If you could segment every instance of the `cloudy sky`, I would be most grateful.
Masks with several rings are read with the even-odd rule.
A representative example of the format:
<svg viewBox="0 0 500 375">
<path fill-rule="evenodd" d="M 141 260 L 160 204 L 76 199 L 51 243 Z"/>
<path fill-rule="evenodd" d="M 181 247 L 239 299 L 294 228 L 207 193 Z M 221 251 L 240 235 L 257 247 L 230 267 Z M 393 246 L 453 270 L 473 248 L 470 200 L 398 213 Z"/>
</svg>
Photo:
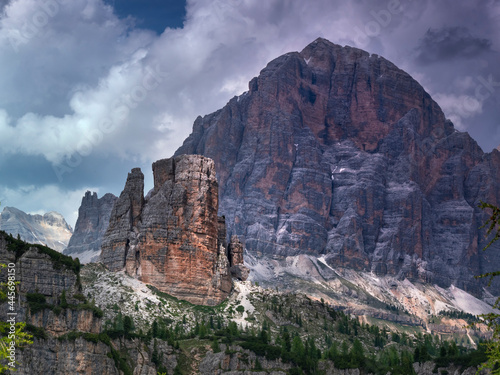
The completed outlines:
<svg viewBox="0 0 500 375">
<path fill-rule="evenodd" d="M 131 168 L 138 166 L 145 172 L 147 189 L 152 186 L 151 163 L 160 158 L 170 157 L 188 135 L 196 117 L 218 110 L 233 97 L 247 90 L 248 82 L 272 59 L 286 52 L 299 51 L 319 36 L 338 44 L 355 46 L 386 57 L 418 80 L 440 105 L 459 130 L 468 131 L 486 152 L 500 145 L 500 0 L 494 0 L 418 0 L 187 0 L 0 0 L 0 200 L 3 206 L 13 206 L 30 213 L 60 211 L 74 227 L 81 198 L 86 190 L 98 191 L 99 198 L 108 191 L 118 195 Z"/>
</svg>

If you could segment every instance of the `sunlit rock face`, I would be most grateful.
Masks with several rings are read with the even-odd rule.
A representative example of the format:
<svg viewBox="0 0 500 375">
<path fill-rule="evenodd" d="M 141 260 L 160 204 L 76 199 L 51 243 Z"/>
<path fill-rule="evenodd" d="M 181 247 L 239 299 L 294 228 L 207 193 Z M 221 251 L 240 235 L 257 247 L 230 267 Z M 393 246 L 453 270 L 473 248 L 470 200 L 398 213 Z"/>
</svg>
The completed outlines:
<svg viewBox="0 0 500 375">
<path fill-rule="evenodd" d="M 456 131 L 437 104 L 417 81 L 384 58 L 355 48 L 339 46 L 319 38 L 300 52 L 288 53 L 270 62 L 249 85 L 249 91 L 230 100 L 223 109 L 195 120 L 192 133 L 175 154 L 202 154 L 214 160 L 220 187 L 220 213 L 226 217 L 229 237 L 235 234 L 244 240 L 246 248 L 253 256 L 273 258 L 302 254 L 324 256 L 330 265 L 372 271 L 447 286 L 453 284 L 474 293 L 481 292 L 481 285 L 473 276 L 500 268 L 500 251 L 481 252 L 486 243 L 481 225 L 488 216 L 477 207 L 481 199 L 496 204 L 500 204 L 500 152 L 484 153 L 468 134 Z"/>
<path fill-rule="evenodd" d="M 62 215 L 56 212 L 50 212 L 42 215 L 36 214 L 28 214 L 14 207 L 5 207 L 0 215 L 0 229 L 16 237 L 19 235 L 21 239 L 29 243 L 45 245 L 61 252 L 65 249 L 73 233 L 72 229 L 67 223 Z"/>
<path fill-rule="evenodd" d="M 125 186 L 112 211 L 108 229 L 102 243 L 101 259 L 108 268 L 115 271 L 123 270 L 142 281 L 153 285 L 162 291 L 193 303 L 213 305 L 221 302 L 230 292 L 232 284 L 225 240 L 218 231 L 225 231 L 224 219 L 218 217 L 218 185 L 213 161 L 205 157 L 197 155 L 187 155 L 153 162 L 154 189 L 144 198 L 144 177 L 140 169 L 136 168 L 129 173 Z"/>
</svg>

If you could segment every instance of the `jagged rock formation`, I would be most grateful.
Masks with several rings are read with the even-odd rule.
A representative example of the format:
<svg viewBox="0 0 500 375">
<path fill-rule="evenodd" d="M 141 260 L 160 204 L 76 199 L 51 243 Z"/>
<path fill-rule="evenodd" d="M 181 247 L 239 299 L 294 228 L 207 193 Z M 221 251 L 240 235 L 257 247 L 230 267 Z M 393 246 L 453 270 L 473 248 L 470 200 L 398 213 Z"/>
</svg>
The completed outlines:
<svg viewBox="0 0 500 375">
<path fill-rule="evenodd" d="M 76 368 L 86 362 L 86 366 L 96 370 L 114 367 L 114 362 L 106 357 L 106 352 L 100 355 L 95 345 L 82 343 L 69 345 L 55 338 L 75 330 L 96 333 L 100 332 L 102 323 L 90 310 L 78 309 L 65 309 L 57 314 L 48 308 L 43 308 L 38 311 L 32 311 L 27 300 L 27 295 L 34 294 L 44 298 L 46 306 L 53 306 L 60 303 L 64 291 L 67 304 L 77 304 L 81 302 L 72 296 L 80 292 L 78 263 L 66 259 L 66 263 L 61 262 L 61 255 L 50 249 L 33 246 L 7 237 L 4 232 L 0 232 L 0 263 L 9 264 L 14 264 L 16 279 L 19 283 L 16 293 L 16 303 L 15 307 L 18 321 L 25 321 L 33 326 L 40 327 L 48 335 L 47 340 L 35 339 L 33 345 L 29 345 L 23 350 L 18 350 L 16 359 L 19 363 L 17 374 L 56 373 L 66 374 L 79 372 L 70 370 Z M 9 305 L 5 303 L 0 307 L 0 320 L 6 321 Z M 7 277 L 7 272 L 0 272 L 0 281 L 5 282 Z M 67 357 L 68 361 L 58 361 L 58 354 Z M 76 348 L 86 352 L 77 357 Z M 116 372 L 103 371 L 108 375 Z M 40 366 L 48 371 L 42 372 Z M 64 367 L 68 371 L 61 371 Z"/>
<path fill-rule="evenodd" d="M 66 309 L 58 314 L 49 309 L 42 309 L 36 312 L 31 311 L 28 307 L 27 294 L 37 294 L 44 297 L 46 305 L 58 305 L 64 292 L 66 303 L 75 305 L 81 302 L 73 296 L 79 293 L 81 288 L 78 276 L 79 263 L 69 260 L 65 263 L 60 260 L 61 255 L 50 249 L 37 247 L 6 237 L 4 233 L 0 231 L 0 263 L 9 264 L 14 264 L 16 279 L 19 283 L 17 291 L 17 296 L 19 303 L 16 304 L 16 311 L 19 316 L 28 317 L 27 322 L 38 327 L 43 327 L 46 332 L 52 336 L 57 337 L 74 330 L 83 331 L 93 333 L 99 333 L 101 329 L 101 321 L 93 315 L 91 310 L 78 310 Z M 3 304 L 0 309 L 0 319 L 4 319 L 7 315 L 9 304 Z M 0 281 L 6 281 L 7 272 L 0 272 Z"/>
<path fill-rule="evenodd" d="M 199 342 L 190 335 L 199 319 L 208 322 L 215 310 L 210 308 L 201 309 L 153 291 L 138 281 L 123 273 L 117 274 L 109 271 L 99 264 L 89 264 L 80 272 L 79 262 L 45 247 L 26 244 L 0 232 L 0 263 L 14 263 L 19 287 L 16 293 L 16 309 L 18 321 L 26 321 L 34 326 L 28 329 L 36 335 L 33 343 L 16 352 L 17 371 L 10 374 L 119 374 L 128 373 L 153 375 L 159 372 L 174 374 L 179 363 L 190 369 L 190 373 L 209 374 L 231 373 L 245 375 L 254 373 L 258 359 L 261 369 L 260 374 L 284 374 L 295 364 L 265 357 L 260 349 L 258 354 L 245 345 L 249 341 L 239 340 L 228 346 L 222 342 L 217 353 L 207 348 L 206 338 Z M 305 296 L 284 294 L 273 289 L 264 290 L 250 282 L 238 283 L 226 306 L 219 310 L 223 326 L 227 327 L 230 321 L 242 321 L 251 327 L 260 327 L 264 318 L 276 332 L 279 326 L 294 326 L 303 338 L 314 338 L 324 334 L 326 322 L 332 331 L 336 320 L 342 318 L 323 302 L 312 300 Z M 156 319 L 166 319 L 171 327 L 181 327 L 181 350 L 174 349 L 166 340 L 157 337 L 150 340 L 144 334 Z M 137 325 L 133 335 L 117 335 L 116 326 L 109 326 L 109 321 L 118 314 L 132 316 Z M 336 370 L 330 360 L 321 360 L 318 367 L 330 374 L 360 374 L 360 370 Z M 417 374 L 431 374 L 433 367 L 429 364 L 415 364 Z M 466 371 L 450 366 L 439 371 L 461 374 L 473 374 L 472 368 Z M 292 309 L 303 318 L 304 327 L 290 320 Z M 0 319 L 6 320 L 6 314 L 9 304 L 5 303 L 0 306 Z M 240 304 L 245 307 L 243 312 L 237 310 L 236 317 L 232 307 Z M 97 315 L 91 297 L 103 310 Z M 339 333 L 335 335 L 337 342 L 350 336 Z M 269 300 L 284 309 L 269 309 Z M 7 272 L 0 272 L 0 282 L 6 282 Z M 370 336 L 365 341 L 369 346 L 375 336 Z M 40 295 L 46 300 L 41 307 Z M 30 299 L 30 293 L 35 294 L 36 300 Z M 368 337 L 366 331 L 358 337 Z M 138 316 L 148 318 L 141 321 Z M 398 320 L 402 324 L 412 323 Z M 383 319 L 392 317 L 378 316 Z M 63 292 L 66 296 L 63 304 Z M 322 345 L 321 339 L 316 343 Z"/>
<path fill-rule="evenodd" d="M 250 375 L 255 373 L 254 370 L 257 357 L 253 352 L 244 349 L 236 345 L 221 345 L 221 351 L 217 353 L 208 352 L 199 365 L 198 372 L 201 375 L 207 375 L 229 373 L 235 375 Z M 280 375 L 286 375 L 288 370 L 292 367 L 290 363 L 284 363 L 280 360 L 270 360 L 259 358 L 262 370 L 261 374 Z"/>
<path fill-rule="evenodd" d="M 73 233 L 72 229 L 66 222 L 63 216 L 56 212 L 50 212 L 43 215 L 37 215 L 28 214 L 14 207 L 5 207 L 0 215 L 0 229 L 16 237 L 18 235 L 26 242 L 45 245 L 50 247 L 58 251 L 63 251 L 66 247 Z"/>
<path fill-rule="evenodd" d="M 243 252 L 244 254 L 244 246 L 236 235 L 232 235 L 230 243 L 228 249 L 230 271 L 232 277 L 242 281 L 245 281 L 248 277 L 249 273 L 249 269 L 244 265 Z"/>
<path fill-rule="evenodd" d="M 154 188 L 144 199 L 144 176 L 138 167 L 129 173 L 125 187 L 113 209 L 108 229 L 102 243 L 101 261 L 111 270 L 123 270 L 142 281 L 153 285 L 162 291 L 193 303 L 213 305 L 221 302 L 230 292 L 232 285 L 226 248 L 224 219 L 217 216 L 218 206 L 218 186 L 213 160 L 197 155 L 189 155 L 153 162 Z"/>
<path fill-rule="evenodd" d="M 78 257 L 81 263 L 87 263 L 91 261 L 97 260 L 100 253 L 102 239 L 107 229 L 111 212 L 117 197 L 112 194 L 108 193 L 99 199 L 96 192 L 92 194 L 88 190 L 82 200 L 81 205 L 79 209 L 79 213 L 74 232 L 66 249 L 62 252 L 74 258 Z"/>
<path fill-rule="evenodd" d="M 111 270 L 122 270 L 125 266 L 126 259 L 132 257 L 129 261 L 135 260 L 135 248 L 138 242 L 138 226 L 144 203 L 144 175 L 139 168 L 134 168 L 128 175 L 125 187 L 113 208 L 110 217 L 109 225 L 102 242 L 101 261 Z"/>
<path fill-rule="evenodd" d="M 479 294 L 482 286 L 472 276 L 499 269 L 500 251 L 481 252 L 485 244 L 484 232 L 478 229 L 487 216 L 478 207 L 480 199 L 498 205 L 500 201 L 500 152 L 484 153 L 468 134 L 456 131 L 437 104 L 413 78 L 382 57 L 355 48 L 339 46 L 319 38 L 300 52 L 289 53 L 270 62 L 249 85 L 249 91 L 233 99 L 222 109 L 195 121 L 192 133 L 175 154 L 202 154 L 215 160 L 221 192 L 220 211 L 227 219 L 229 236 L 236 234 L 243 239 L 250 254 L 274 258 L 305 253 L 325 257 L 329 264 L 363 270 L 447 286 L 453 284 Z"/>
</svg>

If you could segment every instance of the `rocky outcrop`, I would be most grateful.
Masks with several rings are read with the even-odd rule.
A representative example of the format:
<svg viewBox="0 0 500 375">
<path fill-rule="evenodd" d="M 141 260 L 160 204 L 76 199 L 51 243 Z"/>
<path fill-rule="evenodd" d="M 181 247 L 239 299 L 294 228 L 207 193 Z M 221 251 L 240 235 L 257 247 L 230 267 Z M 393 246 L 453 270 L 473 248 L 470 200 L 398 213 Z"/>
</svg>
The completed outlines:
<svg viewBox="0 0 500 375">
<path fill-rule="evenodd" d="M 292 366 L 288 363 L 284 363 L 280 360 L 268 360 L 264 357 L 257 357 L 254 352 L 244 349 L 237 345 L 221 345 L 221 351 L 217 353 L 213 353 L 213 351 L 209 351 L 200 363 L 197 373 L 203 375 L 222 374 L 245 375 L 257 374 L 266 375 L 285 375 Z M 258 360 L 262 369 L 261 372 L 255 372 L 255 364 Z"/>
<path fill-rule="evenodd" d="M 135 251 L 138 241 L 138 231 L 137 224 L 140 223 L 140 218 L 144 201 L 144 175 L 139 168 L 134 168 L 128 175 L 124 189 L 115 203 L 110 216 L 109 225 L 102 242 L 101 261 L 111 270 L 120 270 L 124 268 L 126 260 L 131 257 L 133 262 L 135 255 Z"/>
<path fill-rule="evenodd" d="M 142 281 L 153 285 L 162 291 L 193 303 L 213 305 L 221 302 L 230 292 L 232 285 L 227 256 L 224 219 L 217 216 L 218 206 L 218 185 L 213 161 L 202 156 L 192 155 L 160 160 L 153 164 L 154 187 L 147 197 L 143 196 L 144 176 L 138 167 L 129 174 L 124 189 L 114 206 L 108 229 L 102 243 L 101 261 L 112 271 L 122 270 Z"/>
<path fill-rule="evenodd" d="M 228 251 L 229 263 L 231 276 L 239 280 L 244 281 L 248 278 L 249 273 L 249 269 L 244 265 L 243 254 L 244 250 L 244 246 L 236 235 L 233 235 L 229 244 Z"/>
<path fill-rule="evenodd" d="M 164 341 L 145 343 L 138 339 L 122 338 L 110 341 L 104 328 L 102 312 L 81 294 L 80 273 L 80 266 L 78 262 L 51 249 L 38 245 L 32 245 L 11 237 L 4 232 L 0 232 L 0 263 L 8 264 L 15 272 L 0 271 L 0 282 L 7 282 L 7 275 L 15 275 L 18 282 L 14 305 L 16 322 L 27 322 L 32 327 L 26 326 L 29 332 L 35 332 L 34 342 L 16 351 L 16 371 L 6 373 L 19 374 L 107 374 L 118 375 L 124 373 L 124 365 L 131 373 L 143 375 L 154 375 L 158 374 L 157 365 L 153 362 L 152 354 L 155 347 L 163 353 L 162 365 L 172 374 L 177 363 L 173 348 Z M 8 303 L 2 303 L 0 307 L 0 320 L 5 322 L 11 316 Z M 116 359 L 126 357 L 122 364 Z"/>
<path fill-rule="evenodd" d="M 109 351 L 109 347 L 103 343 L 99 342 L 95 343 L 79 338 L 73 341 L 62 341 L 55 338 L 44 340 L 35 339 L 34 344 L 21 351 L 18 351 L 18 359 L 19 365 L 16 372 L 12 372 L 12 374 L 20 375 L 45 374 L 88 374 L 119 375 L 120 371 L 117 368 L 113 359 L 108 356 Z"/>
<path fill-rule="evenodd" d="M 153 343 L 146 345 L 141 340 L 130 340 L 124 339 L 111 341 L 109 345 L 101 341 L 84 339 L 86 337 L 79 337 L 73 340 L 63 340 L 54 338 L 42 339 L 34 338 L 34 343 L 19 351 L 16 358 L 19 364 L 16 371 L 7 374 L 26 375 L 46 375 L 50 374 L 57 375 L 92 374 L 117 375 L 127 373 L 141 375 L 157 375 L 158 371 L 151 358 L 152 354 Z M 164 365 L 168 374 L 173 374 L 177 361 L 173 348 L 162 342 L 156 346 L 162 353 Z M 115 355 L 120 351 L 122 358 L 126 358 L 125 366 L 127 366 L 128 373 L 123 371 L 124 364 L 118 367 L 110 351 L 110 345 L 115 348 Z"/>
<path fill-rule="evenodd" d="M 202 375 L 216 374 L 247 375 L 255 374 L 264 375 L 285 375 L 291 367 L 289 363 L 284 363 L 279 360 L 272 361 L 268 360 L 264 357 L 258 357 L 252 352 L 235 345 L 230 346 L 222 345 L 222 351 L 217 353 L 208 352 L 199 365 L 198 373 Z M 440 374 L 471 375 L 476 374 L 477 369 L 473 367 L 465 368 L 458 366 L 451 365 L 448 367 L 437 367 L 434 362 L 429 362 L 421 363 L 415 362 L 413 366 L 416 374 L 421 375 L 431 375 L 436 373 Z M 335 363 L 329 360 L 319 362 L 318 369 L 327 375 L 359 375 L 366 373 L 359 369 L 341 369 L 335 368 Z M 261 371 L 254 371 L 256 360 L 259 360 Z M 488 374 L 488 370 L 479 371 L 479 374 L 484 375 Z"/>
<path fill-rule="evenodd" d="M 93 314 L 91 310 L 77 309 L 78 310 L 65 309 L 55 314 L 49 307 L 60 305 L 63 293 L 67 304 L 74 305 L 79 305 L 82 301 L 74 297 L 82 292 L 79 280 L 79 263 L 63 256 L 50 248 L 33 246 L 18 240 L 12 239 L 0 232 L 0 263 L 12 265 L 16 279 L 19 283 L 16 292 L 16 311 L 19 317 L 26 317 L 28 323 L 38 327 L 43 327 L 50 335 L 57 336 L 65 334 L 72 330 L 79 330 L 94 333 L 100 333 L 101 323 Z M 43 300 L 43 305 L 47 307 L 33 310 L 28 301 L 27 295 L 36 295 Z M 0 319 L 5 320 L 7 316 L 9 304 L 2 304 L 0 308 Z M 0 275 L 0 282 L 5 282 L 8 272 L 2 271 Z"/>
<path fill-rule="evenodd" d="M 0 232 L 0 263 L 7 264 L 12 264 L 15 271 L 14 273 L 19 284 L 17 289 L 20 299 L 26 301 L 24 296 L 28 293 L 38 293 L 44 295 L 48 303 L 56 303 L 64 290 L 68 296 L 68 303 L 78 302 L 70 296 L 79 292 L 78 273 L 76 270 L 80 265 L 67 257 L 68 263 L 65 264 L 60 261 L 62 255 L 48 248 L 33 246 L 25 242 L 8 237 L 4 232 Z M 0 281 L 6 281 L 7 276 L 7 272 L 4 271 L 0 273 Z M 3 305 L 1 311 L 8 306 Z M 25 307 L 19 306 L 22 310 Z M 67 266 L 72 264 L 74 267 Z"/>
<path fill-rule="evenodd" d="M 112 194 L 108 193 L 99 199 L 96 192 L 92 193 L 88 190 L 83 197 L 73 235 L 72 235 L 67 247 L 63 253 L 74 258 L 78 257 L 81 263 L 87 263 L 98 259 L 100 252 L 102 239 L 108 227 L 110 215 L 117 198 Z"/>
<path fill-rule="evenodd" d="M 498 205 L 500 201 L 500 152 L 484 153 L 468 134 L 456 131 L 437 104 L 413 78 L 382 57 L 355 48 L 339 46 L 319 38 L 300 52 L 292 52 L 273 60 L 249 85 L 249 91 L 233 99 L 222 109 L 195 121 L 192 133 L 175 154 L 201 154 L 213 159 L 217 170 L 221 193 L 220 209 L 228 225 L 228 236 L 239 235 L 251 255 L 276 259 L 303 253 L 324 257 L 331 266 L 364 270 L 448 286 L 452 284 L 476 294 L 482 293 L 481 284 L 472 276 L 499 269 L 500 251 L 481 252 L 486 243 L 483 230 L 478 229 L 487 216 L 478 207 L 480 199 Z"/>
<path fill-rule="evenodd" d="M 490 374 L 490 370 L 482 370 L 478 371 L 476 368 L 472 367 L 467 368 L 463 368 L 451 365 L 450 367 L 445 368 L 437 367 L 435 363 L 431 362 L 427 362 L 423 363 L 414 363 L 413 365 L 416 375 L 432 375 L 437 373 L 440 374 L 468 375 L 476 375 L 474 374 L 485 375 Z"/>
<path fill-rule="evenodd" d="M 16 237 L 19 235 L 22 240 L 31 243 L 45 245 L 58 251 L 63 251 L 66 247 L 73 233 L 72 229 L 66 222 L 63 216 L 56 212 L 50 212 L 43 215 L 31 215 L 13 207 L 5 207 L 0 215 L 0 229 Z"/>
</svg>

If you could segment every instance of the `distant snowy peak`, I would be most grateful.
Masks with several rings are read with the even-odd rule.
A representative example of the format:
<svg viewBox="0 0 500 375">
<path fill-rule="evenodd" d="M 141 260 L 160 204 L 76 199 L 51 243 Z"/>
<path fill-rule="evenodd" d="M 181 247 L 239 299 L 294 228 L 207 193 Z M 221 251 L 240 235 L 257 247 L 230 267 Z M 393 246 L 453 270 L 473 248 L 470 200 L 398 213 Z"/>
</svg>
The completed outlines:
<svg viewBox="0 0 500 375">
<path fill-rule="evenodd" d="M 43 215 L 35 214 L 28 214 L 14 207 L 5 207 L 0 215 L 0 229 L 15 236 L 19 236 L 26 242 L 45 245 L 55 250 L 62 252 L 67 246 L 73 232 L 72 228 L 67 223 L 63 216 L 59 213 L 52 211 Z"/>
</svg>

